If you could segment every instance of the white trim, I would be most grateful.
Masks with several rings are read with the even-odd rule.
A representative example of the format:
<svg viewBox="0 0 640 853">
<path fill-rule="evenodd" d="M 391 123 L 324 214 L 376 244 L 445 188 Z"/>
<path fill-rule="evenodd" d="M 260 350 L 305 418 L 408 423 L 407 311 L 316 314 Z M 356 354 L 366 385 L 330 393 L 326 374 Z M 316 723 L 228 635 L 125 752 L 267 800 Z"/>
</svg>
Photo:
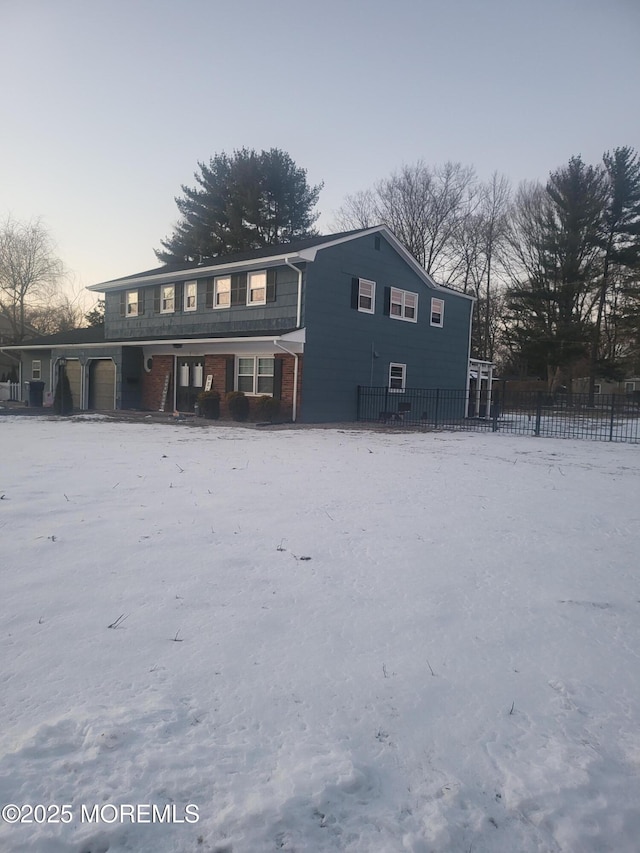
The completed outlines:
<svg viewBox="0 0 640 853">
<path fill-rule="evenodd" d="M 253 391 L 242 391 L 246 396 L 250 397 L 269 396 L 273 397 L 273 387 L 275 383 L 275 354 L 266 354 L 236 355 L 235 360 L 234 390 L 243 390 L 239 388 L 239 362 L 241 359 L 252 360 L 254 364 L 253 369 Z M 273 362 L 273 372 L 270 374 L 258 374 L 258 363 L 260 359 L 268 359 Z M 258 382 L 260 377 L 270 377 L 272 380 L 272 392 L 267 392 L 258 390 Z M 241 374 L 246 378 L 250 374 Z"/>
<path fill-rule="evenodd" d="M 430 325 L 437 328 L 443 328 L 444 322 L 445 300 L 433 297 L 431 299 L 430 321 Z M 434 308 L 434 303 L 440 303 L 441 307 L 439 311 L 435 312 L 440 314 L 440 322 L 433 322 Z"/>
<path fill-rule="evenodd" d="M 259 306 L 266 305 L 267 299 L 267 273 L 265 268 L 260 270 L 252 270 L 247 273 L 247 281 L 246 285 L 247 289 L 246 296 L 246 304 L 248 307 L 253 306 Z M 252 276 L 264 276 L 264 284 L 254 288 L 251 287 L 251 280 Z M 252 291 L 253 289 L 257 290 L 264 289 L 264 296 L 262 300 L 255 300 L 251 299 Z"/>
<path fill-rule="evenodd" d="M 158 338 L 141 340 L 137 339 L 116 339 L 93 343 L 52 343 L 28 346 L 24 344 L 20 345 L 15 345 L 1 349 L 12 349 L 17 351 L 44 350 L 62 349 L 66 350 L 98 348 L 107 348 L 115 346 L 170 346 L 177 344 L 188 346 L 196 344 L 231 344 L 247 342 L 257 343 L 274 342 L 274 336 L 216 337 L 162 339 Z M 275 340 L 294 340 L 291 336 L 301 332 L 306 333 L 306 329 L 300 329 L 277 336 Z M 300 343 L 304 344 L 304 339 L 300 339 Z"/>
<path fill-rule="evenodd" d="M 160 314 L 173 314 L 177 312 L 175 310 L 176 306 L 176 283 L 170 284 L 162 284 L 160 290 Z M 170 299 L 173 303 L 171 308 L 165 308 L 165 302 L 168 302 Z M 171 297 L 165 296 L 165 290 L 169 289 L 173 292 Z"/>
<path fill-rule="evenodd" d="M 139 316 L 140 298 L 139 289 L 126 290 L 125 303 L 125 318 L 134 318 Z M 135 301 L 130 301 L 130 296 L 135 294 Z M 135 311 L 129 311 L 130 306 L 132 306 L 135 305 Z"/>
<path fill-rule="evenodd" d="M 231 274 L 226 276 L 216 276 L 213 280 L 213 310 L 219 310 L 231 308 Z M 218 283 L 224 281 L 228 282 L 228 291 L 223 291 L 228 294 L 228 303 L 224 304 L 217 304 L 218 290 Z"/>
<path fill-rule="evenodd" d="M 419 295 L 413 291 L 409 291 L 392 286 L 390 292 L 389 316 L 393 319 L 408 322 L 417 323 L 418 315 L 418 309 Z M 413 307 L 414 313 L 413 317 L 406 316 L 407 307 L 406 302 L 406 296 L 415 297 L 415 303 Z M 401 314 L 394 314 L 391 307 L 395 304 L 400 304 Z M 396 294 L 401 294 L 400 300 L 396 299 L 395 303 L 393 298 L 394 290 Z"/>
<path fill-rule="evenodd" d="M 406 389 L 406 379 L 407 367 L 406 363 L 401 363 L 389 362 L 388 389 L 389 393 L 404 393 Z M 393 368 L 402 368 L 402 375 L 401 379 L 402 383 L 402 388 L 391 388 L 391 373 Z"/>
<path fill-rule="evenodd" d="M 190 312 L 197 311 L 198 305 L 198 291 L 197 280 L 192 280 L 183 282 L 183 287 L 182 308 L 184 312 Z M 193 285 L 195 288 L 195 301 L 193 306 L 189 307 L 188 304 L 188 288 Z"/>
<path fill-rule="evenodd" d="M 360 278 L 358 280 L 357 308 L 358 312 L 370 314 L 375 314 L 376 288 L 376 281 Z M 362 296 L 366 299 L 371 299 L 371 308 L 366 308 L 362 307 L 360 301 Z M 371 290 L 370 294 L 363 294 L 361 291 L 363 285 L 370 286 Z"/>
</svg>

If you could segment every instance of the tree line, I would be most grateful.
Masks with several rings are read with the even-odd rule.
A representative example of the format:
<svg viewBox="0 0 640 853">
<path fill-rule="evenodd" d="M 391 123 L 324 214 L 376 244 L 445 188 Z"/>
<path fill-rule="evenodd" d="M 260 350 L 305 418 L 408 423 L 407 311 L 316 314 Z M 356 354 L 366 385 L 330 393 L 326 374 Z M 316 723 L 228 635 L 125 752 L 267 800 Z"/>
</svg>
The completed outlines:
<svg viewBox="0 0 640 853">
<path fill-rule="evenodd" d="M 405 165 L 370 188 L 347 196 L 335 215 L 332 232 L 386 224 L 436 281 L 475 297 L 471 355 L 497 364 L 502 376 L 543 378 L 552 390 L 588 375 L 592 392 L 596 378 L 618 379 L 640 372 L 640 160 L 634 148 L 621 147 L 605 153 L 601 162 L 590 166 L 578 155 L 550 173 L 547 183 L 526 182 L 514 189 L 507 178 L 496 173 L 487 181 L 479 180 L 473 167 L 458 163 Z M 198 163 L 194 186 L 183 185 L 175 200 L 181 218 L 155 252 L 161 264 L 199 264 L 220 255 L 254 250 L 316 235 L 316 206 L 323 185 L 310 186 L 306 172 L 280 149 L 259 152 L 245 148 Z M 51 331 L 57 315 L 46 307 L 63 273 L 45 231 L 38 222 L 24 226 L 9 219 L 0 230 L 0 311 L 11 320 L 18 339 L 27 321 L 40 331 Z M 92 325 L 103 321 L 100 304 L 82 320 Z M 66 312 L 58 303 L 59 323 L 78 321 Z"/>
</svg>

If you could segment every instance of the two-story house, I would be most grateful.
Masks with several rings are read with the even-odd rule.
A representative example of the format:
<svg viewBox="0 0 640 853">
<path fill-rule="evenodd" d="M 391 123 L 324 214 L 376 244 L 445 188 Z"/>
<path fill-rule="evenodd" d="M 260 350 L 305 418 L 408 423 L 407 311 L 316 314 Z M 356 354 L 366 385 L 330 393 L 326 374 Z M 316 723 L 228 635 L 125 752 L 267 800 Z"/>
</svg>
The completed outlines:
<svg viewBox="0 0 640 853">
<path fill-rule="evenodd" d="M 400 393 L 406 388 L 436 388 L 464 390 L 468 387 L 472 298 L 436 284 L 385 226 L 378 227 L 322 236 L 242 254 L 215 258 L 205 264 L 163 267 L 90 286 L 89 290 L 105 294 L 105 328 L 85 329 L 30 342 L 22 351 L 23 373 L 28 379 L 34 360 L 49 391 L 54 388 L 60 360 L 64 358 L 76 409 L 193 411 L 198 392 L 211 388 L 221 394 L 237 389 L 252 397 L 269 394 L 280 401 L 282 417 L 307 422 L 355 421 L 358 386 L 386 387 Z"/>
</svg>

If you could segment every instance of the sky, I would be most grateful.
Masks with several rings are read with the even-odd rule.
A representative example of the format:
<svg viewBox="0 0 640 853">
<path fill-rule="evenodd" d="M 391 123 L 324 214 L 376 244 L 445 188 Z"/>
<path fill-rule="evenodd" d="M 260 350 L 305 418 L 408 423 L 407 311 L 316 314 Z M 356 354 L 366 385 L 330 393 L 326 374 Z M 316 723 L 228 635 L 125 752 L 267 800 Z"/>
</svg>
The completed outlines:
<svg viewBox="0 0 640 853">
<path fill-rule="evenodd" d="M 0 468 L 0 566 L 0 849 L 5 853 L 301 853 L 637 853 L 640 830 L 640 635 L 638 575 L 640 461 L 637 445 L 496 434 L 339 429 L 266 429 L 211 422 L 117 422 L 94 414 L 60 418 L 0 416 L 5 447 Z M 151 824 L 151 806 L 173 815 L 173 821 Z"/>
<path fill-rule="evenodd" d="M 328 0 L 312 3 L 301 0 L 90 0 L 0 0 L 2 101 L 0 147 L 0 218 L 43 219 L 77 289 L 158 265 L 153 251 L 178 221 L 175 200 L 182 184 L 193 185 L 198 162 L 241 147 L 286 150 L 314 184 L 325 183 L 318 206 L 320 231 L 333 231 L 334 214 L 348 194 L 368 188 L 405 164 L 457 162 L 474 166 L 481 180 L 499 172 L 513 181 L 542 180 L 576 153 L 592 164 L 617 145 L 640 146 L 640 4 L 635 0 L 394 0 Z"/>
</svg>

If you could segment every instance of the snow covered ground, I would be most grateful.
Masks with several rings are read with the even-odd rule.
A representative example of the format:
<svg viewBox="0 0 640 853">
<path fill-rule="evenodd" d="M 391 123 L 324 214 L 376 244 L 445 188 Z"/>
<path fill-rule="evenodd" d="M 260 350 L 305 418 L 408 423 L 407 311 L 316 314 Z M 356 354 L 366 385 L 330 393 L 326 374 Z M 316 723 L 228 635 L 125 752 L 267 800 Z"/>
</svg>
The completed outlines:
<svg viewBox="0 0 640 853">
<path fill-rule="evenodd" d="M 221 425 L 118 423 L 96 419 L 56 419 L 0 417 L 0 804 L 59 806 L 59 810 L 5 809 L 0 828 L 0 850 L 15 853 L 264 853 L 268 851 L 500 853 L 638 851 L 640 842 L 640 592 L 638 563 L 640 459 L 637 446 L 495 435 L 326 430 L 261 430 Z"/>
</svg>

